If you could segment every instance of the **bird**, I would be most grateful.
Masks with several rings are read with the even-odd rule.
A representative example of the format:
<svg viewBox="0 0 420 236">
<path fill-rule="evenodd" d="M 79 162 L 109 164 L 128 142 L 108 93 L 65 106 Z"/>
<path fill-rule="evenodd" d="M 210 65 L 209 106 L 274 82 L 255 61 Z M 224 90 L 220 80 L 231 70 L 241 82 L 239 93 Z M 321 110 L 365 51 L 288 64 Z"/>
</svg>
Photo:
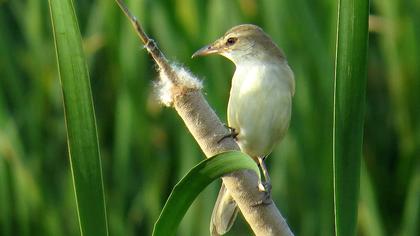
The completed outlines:
<svg viewBox="0 0 420 236">
<path fill-rule="evenodd" d="M 227 126 L 231 128 L 241 151 L 252 157 L 259 165 L 267 182 L 259 184 L 259 190 L 269 192 L 271 189 L 270 179 L 264 161 L 274 148 L 284 137 L 288 129 L 291 118 L 292 108 L 292 99 L 295 93 L 295 83 L 294 74 L 288 63 L 284 53 L 261 27 L 253 24 L 241 24 L 230 29 L 222 36 L 210 44 L 201 48 L 193 54 L 191 58 L 215 54 L 224 56 L 235 64 L 235 71 L 232 79 L 227 111 Z M 222 183 L 212 214 L 210 226 L 211 235 L 222 235 L 229 231 L 233 224 L 238 213 L 238 206 Z"/>
</svg>

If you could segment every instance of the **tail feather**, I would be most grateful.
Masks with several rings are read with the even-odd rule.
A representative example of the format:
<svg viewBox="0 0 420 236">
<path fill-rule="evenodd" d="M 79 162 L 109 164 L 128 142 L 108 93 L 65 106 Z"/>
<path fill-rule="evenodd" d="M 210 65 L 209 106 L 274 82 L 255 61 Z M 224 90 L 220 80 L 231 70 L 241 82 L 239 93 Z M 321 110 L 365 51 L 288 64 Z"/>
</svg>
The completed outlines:
<svg viewBox="0 0 420 236">
<path fill-rule="evenodd" d="M 231 196 L 227 190 L 223 182 L 220 191 L 218 197 L 213 210 L 210 225 L 210 232 L 212 236 L 217 236 L 222 235 L 228 232 L 232 226 L 235 220 L 239 210 L 236 203 Z"/>
</svg>

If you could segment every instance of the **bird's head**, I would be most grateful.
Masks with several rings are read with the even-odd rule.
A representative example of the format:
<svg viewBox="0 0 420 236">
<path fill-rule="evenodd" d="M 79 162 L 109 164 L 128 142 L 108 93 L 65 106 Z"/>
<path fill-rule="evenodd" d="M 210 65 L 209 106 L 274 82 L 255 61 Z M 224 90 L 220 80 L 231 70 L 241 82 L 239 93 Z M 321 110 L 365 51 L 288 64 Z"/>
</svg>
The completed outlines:
<svg viewBox="0 0 420 236">
<path fill-rule="evenodd" d="M 236 64 L 242 61 L 252 59 L 252 60 L 277 59 L 282 60 L 284 59 L 284 55 L 281 50 L 277 47 L 269 36 L 258 26 L 250 24 L 242 24 L 229 29 L 225 34 L 214 42 L 200 49 L 193 54 L 192 57 L 202 56 L 214 54 L 219 54 L 231 60 Z"/>
</svg>

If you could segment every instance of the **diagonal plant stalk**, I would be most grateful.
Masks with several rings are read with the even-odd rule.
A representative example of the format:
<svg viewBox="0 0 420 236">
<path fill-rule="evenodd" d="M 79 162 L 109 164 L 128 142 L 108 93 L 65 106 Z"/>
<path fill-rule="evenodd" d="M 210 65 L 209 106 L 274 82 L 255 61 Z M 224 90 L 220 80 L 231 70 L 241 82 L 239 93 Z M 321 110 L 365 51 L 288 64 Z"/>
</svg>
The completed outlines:
<svg viewBox="0 0 420 236">
<path fill-rule="evenodd" d="M 52 25 L 54 36 L 60 80 L 62 89 L 69 155 L 75 193 L 81 235 L 96 236 L 103 236 L 108 235 L 108 231 L 103 182 L 95 116 L 89 78 L 86 61 L 83 50 L 81 37 L 73 5 L 71 0 L 50 0 L 49 2 Z"/>
<path fill-rule="evenodd" d="M 361 154 L 363 138 L 363 131 L 367 66 L 368 19 L 369 9 L 369 0 L 340 0 L 338 6 L 337 34 L 335 72 L 334 94 L 333 159 L 335 231 L 335 235 L 352 236 L 356 234 L 357 211 L 359 195 L 360 167 L 361 163 Z"/>
</svg>

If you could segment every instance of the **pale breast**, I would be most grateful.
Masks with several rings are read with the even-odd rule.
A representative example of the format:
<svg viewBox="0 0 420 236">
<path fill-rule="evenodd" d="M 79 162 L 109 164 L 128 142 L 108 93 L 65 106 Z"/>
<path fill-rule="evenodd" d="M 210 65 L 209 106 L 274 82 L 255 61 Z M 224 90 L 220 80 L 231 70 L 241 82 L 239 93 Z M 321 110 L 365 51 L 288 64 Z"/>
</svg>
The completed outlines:
<svg viewBox="0 0 420 236">
<path fill-rule="evenodd" d="M 242 150 L 252 156 L 259 156 L 268 155 L 272 150 L 275 144 L 283 138 L 289 125 L 291 112 L 291 99 L 294 88 L 290 81 L 294 82 L 287 64 L 274 64 L 262 65 L 255 62 L 250 64 L 237 66 L 233 80 L 228 107 L 228 118 L 229 126 L 233 127 L 239 131 L 238 142 Z"/>
</svg>

